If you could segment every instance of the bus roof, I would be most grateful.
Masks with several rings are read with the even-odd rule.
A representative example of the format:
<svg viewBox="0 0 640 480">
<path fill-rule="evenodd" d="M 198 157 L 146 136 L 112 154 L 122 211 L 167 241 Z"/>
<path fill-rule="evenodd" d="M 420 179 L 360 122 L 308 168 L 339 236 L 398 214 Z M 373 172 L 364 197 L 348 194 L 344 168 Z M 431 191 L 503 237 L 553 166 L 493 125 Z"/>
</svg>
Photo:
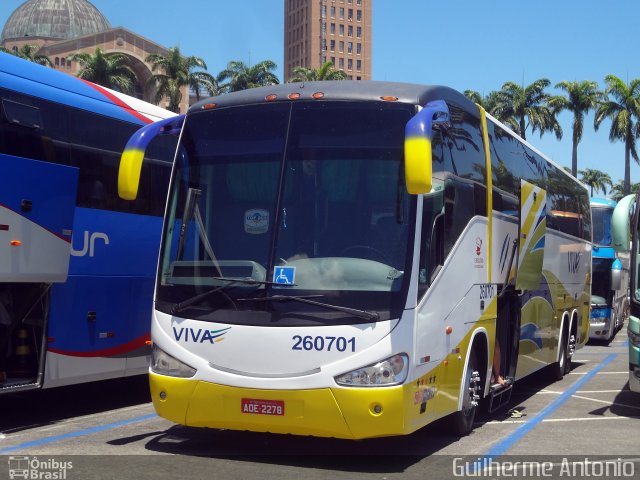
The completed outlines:
<svg viewBox="0 0 640 480">
<path fill-rule="evenodd" d="M 143 124 L 176 115 L 174 113 L 143 101 L 80 79 L 72 75 L 30 62 L 10 54 L 0 52 L 0 87 L 52 101 L 70 105 L 104 115 L 121 119 L 125 121 Z"/>
<path fill-rule="evenodd" d="M 618 203 L 613 200 L 609 199 L 591 198 L 590 201 L 590 205 L 593 207 L 604 207 L 615 208 L 616 204 Z"/>
<path fill-rule="evenodd" d="M 312 95 L 317 92 L 323 92 L 322 100 L 357 101 L 379 101 L 384 97 L 396 97 L 398 102 L 419 105 L 423 105 L 433 100 L 443 100 L 453 103 L 479 115 L 477 106 L 458 91 L 445 86 L 428 86 L 404 83 L 373 81 L 344 80 L 339 81 L 301 82 L 255 88 L 221 95 L 203 100 L 190 107 L 189 113 L 200 110 L 207 104 L 214 104 L 218 107 L 224 107 L 260 103 L 266 102 L 265 96 L 276 95 L 276 101 L 292 101 L 288 98 L 290 94 L 300 94 L 299 100 L 312 100 Z"/>
</svg>

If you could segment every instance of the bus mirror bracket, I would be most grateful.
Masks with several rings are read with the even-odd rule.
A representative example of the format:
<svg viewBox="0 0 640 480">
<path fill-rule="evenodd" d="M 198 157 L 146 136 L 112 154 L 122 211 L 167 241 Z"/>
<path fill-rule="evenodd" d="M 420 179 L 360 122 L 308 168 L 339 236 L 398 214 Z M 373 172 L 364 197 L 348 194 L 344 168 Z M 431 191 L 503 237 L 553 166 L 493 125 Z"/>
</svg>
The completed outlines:
<svg viewBox="0 0 640 480">
<path fill-rule="evenodd" d="M 122 154 L 118 174 L 118 193 L 120 197 L 125 200 L 135 200 L 137 196 L 142 165 L 146 150 L 151 141 L 159 135 L 178 135 L 182 127 L 184 121 L 185 115 L 181 115 L 155 122 L 145 126 L 134 133 L 130 138 Z"/>
<path fill-rule="evenodd" d="M 442 100 L 438 100 L 427 103 L 405 126 L 405 139 L 404 143 L 405 159 L 405 176 L 408 194 L 425 194 L 430 192 L 432 187 L 432 148 L 431 141 L 434 128 L 445 127 L 450 123 L 450 114 L 447 104 Z"/>
</svg>

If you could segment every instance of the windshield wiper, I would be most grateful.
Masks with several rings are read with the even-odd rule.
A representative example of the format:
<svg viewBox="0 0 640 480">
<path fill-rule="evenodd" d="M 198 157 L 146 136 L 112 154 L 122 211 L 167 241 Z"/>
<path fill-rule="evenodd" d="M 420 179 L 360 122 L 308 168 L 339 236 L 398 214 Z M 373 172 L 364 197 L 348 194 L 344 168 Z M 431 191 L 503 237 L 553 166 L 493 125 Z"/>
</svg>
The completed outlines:
<svg viewBox="0 0 640 480">
<path fill-rule="evenodd" d="M 188 225 L 192 218 L 196 220 L 198 235 L 207 254 L 211 259 L 218 274 L 222 275 L 221 269 L 210 242 L 201 216 L 198 204 L 198 200 L 202 193 L 201 189 L 189 187 L 188 191 L 179 234 L 179 238 L 176 256 L 176 260 L 181 260 L 183 255 Z"/>
<path fill-rule="evenodd" d="M 318 306 L 338 311 L 362 318 L 369 320 L 377 321 L 379 318 L 379 313 L 346 307 L 311 300 L 308 298 L 314 298 L 321 297 L 324 295 L 293 296 L 281 295 L 273 295 L 266 297 L 247 298 L 237 299 L 238 302 L 249 301 L 278 301 L 282 302 L 287 301 L 296 301 L 302 303 Z"/>
<path fill-rule="evenodd" d="M 171 314 L 179 313 L 188 307 L 203 300 L 216 293 L 221 292 L 235 305 L 235 301 L 224 292 L 225 289 L 232 287 L 237 284 L 256 285 L 283 285 L 268 281 L 261 281 L 254 279 L 251 277 L 241 278 L 219 277 L 209 277 L 215 280 L 229 282 L 228 284 L 219 286 L 178 303 L 173 306 L 170 311 Z"/>
</svg>

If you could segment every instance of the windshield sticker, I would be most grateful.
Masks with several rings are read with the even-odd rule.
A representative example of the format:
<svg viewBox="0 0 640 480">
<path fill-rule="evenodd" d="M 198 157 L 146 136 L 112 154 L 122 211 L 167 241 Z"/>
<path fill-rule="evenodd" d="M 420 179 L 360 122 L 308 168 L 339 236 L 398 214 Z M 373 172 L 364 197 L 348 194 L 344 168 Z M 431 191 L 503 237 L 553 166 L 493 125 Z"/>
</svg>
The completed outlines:
<svg viewBox="0 0 640 480">
<path fill-rule="evenodd" d="M 269 222 L 269 213 L 267 210 L 259 209 L 253 209 L 245 211 L 244 224 L 245 232 L 251 234 L 262 234 L 268 232 Z"/>
<path fill-rule="evenodd" d="M 273 282 L 278 284 L 287 285 L 293 285 L 295 280 L 295 271 L 296 267 L 290 266 L 276 266 L 274 269 Z"/>
</svg>

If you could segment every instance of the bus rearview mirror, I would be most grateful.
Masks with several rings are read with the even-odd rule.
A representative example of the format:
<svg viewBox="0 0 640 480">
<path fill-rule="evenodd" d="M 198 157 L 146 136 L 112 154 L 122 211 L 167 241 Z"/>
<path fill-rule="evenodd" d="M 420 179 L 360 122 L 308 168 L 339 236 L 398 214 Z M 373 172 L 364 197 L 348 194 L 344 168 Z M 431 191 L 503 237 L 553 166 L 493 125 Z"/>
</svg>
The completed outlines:
<svg viewBox="0 0 640 480">
<path fill-rule="evenodd" d="M 180 115 L 149 124 L 135 132 L 130 138 L 122 154 L 118 174 L 118 193 L 120 197 L 125 200 L 135 200 L 137 196 L 142 165 L 146 150 L 151 141 L 159 135 L 177 135 L 181 129 L 185 116 Z"/>
<path fill-rule="evenodd" d="M 635 195 L 628 195 L 618 202 L 614 210 L 611 223 L 612 227 L 612 244 L 617 253 L 627 253 L 630 249 L 630 240 L 631 216 L 632 210 L 635 204 Z"/>
<path fill-rule="evenodd" d="M 408 194 L 425 194 L 430 192 L 432 187 L 432 140 L 433 126 L 437 124 L 447 124 L 450 119 L 449 109 L 444 101 L 439 100 L 427 103 L 406 125 L 404 146 L 405 158 L 405 177 Z"/>
<path fill-rule="evenodd" d="M 611 290 L 620 290 L 622 287 L 622 264 L 619 259 L 616 259 L 612 265 L 611 276 Z"/>
</svg>

